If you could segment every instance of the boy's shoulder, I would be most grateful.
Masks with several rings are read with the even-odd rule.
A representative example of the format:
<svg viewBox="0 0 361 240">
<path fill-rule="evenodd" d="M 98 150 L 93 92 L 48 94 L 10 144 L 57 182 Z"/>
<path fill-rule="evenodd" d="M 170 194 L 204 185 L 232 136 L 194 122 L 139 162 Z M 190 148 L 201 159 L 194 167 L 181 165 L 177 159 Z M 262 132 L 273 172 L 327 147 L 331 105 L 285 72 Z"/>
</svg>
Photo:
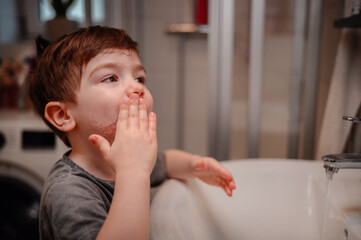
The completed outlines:
<svg viewBox="0 0 361 240">
<path fill-rule="evenodd" d="M 54 196 L 60 195 L 71 195 L 78 194 L 76 195 L 89 194 L 98 194 L 103 198 L 104 192 L 106 193 L 110 191 L 111 195 L 114 188 L 114 184 L 108 181 L 104 181 L 95 177 L 87 172 L 75 163 L 67 156 L 69 154 L 65 154 L 62 158 L 53 165 L 45 182 L 43 187 L 42 196 L 56 195 Z"/>
<path fill-rule="evenodd" d="M 78 182 L 80 183 L 84 182 L 85 184 L 89 184 L 86 178 L 80 178 L 78 172 L 80 172 L 75 166 L 72 161 L 68 157 L 65 153 L 64 156 L 52 166 L 43 187 L 42 195 L 47 194 L 48 191 L 55 192 L 61 190 L 64 192 L 71 190 L 73 184 Z"/>
<path fill-rule="evenodd" d="M 100 187 L 101 183 L 96 183 L 97 179 L 92 179 L 92 176 L 86 172 L 64 155 L 62 159 L 55 163 L 50 172 L 44 185 L 40 204 L 39 219 L 39 223 L 41 227 L 41 234 L 45 240 L 49 236 L 60 236 L 72 239 L 78 239 L 86 237 L 88 239 L 94 238 L 101 227 L 109 209 L 112 195 L 105 187 Z M 83 225 L 84 221 L 90 223 L 83 227 L 78 227 Z"/>
</svg>

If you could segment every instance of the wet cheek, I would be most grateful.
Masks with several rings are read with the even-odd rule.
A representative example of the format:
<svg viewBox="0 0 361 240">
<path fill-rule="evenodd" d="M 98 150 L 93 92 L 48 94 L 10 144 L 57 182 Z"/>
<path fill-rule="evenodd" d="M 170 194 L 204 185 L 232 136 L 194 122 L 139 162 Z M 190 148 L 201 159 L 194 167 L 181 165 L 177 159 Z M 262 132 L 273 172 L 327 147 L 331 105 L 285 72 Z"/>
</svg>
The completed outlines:
<svg viewBox="0 0 361 240">
<path fill-rule="evenodd" d="M 101 106 L 103 107 L 92 106 L 92 107 L 89 111 L 88 116 L 88 120 L 91 125 L 91 131 L 94 133 L 101 135 L 106 138 L 109 142 L 113 142 L 114 137 L 115 133 L 117 120 L 118 116 L 119 107 L 107 107 Z"/>
</svg>

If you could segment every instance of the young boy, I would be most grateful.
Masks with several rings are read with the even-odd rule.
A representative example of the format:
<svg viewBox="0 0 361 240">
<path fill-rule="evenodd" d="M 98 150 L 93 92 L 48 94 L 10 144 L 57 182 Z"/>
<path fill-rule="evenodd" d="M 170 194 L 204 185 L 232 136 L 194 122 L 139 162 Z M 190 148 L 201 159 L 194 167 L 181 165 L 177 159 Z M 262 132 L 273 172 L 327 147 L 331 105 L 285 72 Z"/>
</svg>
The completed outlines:
<svg viewBox="0 0 361 240">
<path fill-rule="evenodd" d="M 152 112 L 153 99 L 145 85 L 146 73 L 139 59 L 137 45 L 124 31 L 106 27 L 94 26 L 71 33 L 47 46 L 38 46 L 42 52 L 39 56 L 36 68 L 28 86 L 29 93 L 36 111 L 55 132 L 71 149 L 53 166 L 44 185 L 40 207 L 40 238 L 48 239 L 149 239 L 149 219 L 150 187 L 160 183 L 166 178 L 186 179 L 196 177 L 209 184 L 222 187 L 230 197 L 235 186 L 232 175 L 215 159 L 193 155 L 182 151 L 169 150 L 157 156 L 156 115 Z"/>
</svg>

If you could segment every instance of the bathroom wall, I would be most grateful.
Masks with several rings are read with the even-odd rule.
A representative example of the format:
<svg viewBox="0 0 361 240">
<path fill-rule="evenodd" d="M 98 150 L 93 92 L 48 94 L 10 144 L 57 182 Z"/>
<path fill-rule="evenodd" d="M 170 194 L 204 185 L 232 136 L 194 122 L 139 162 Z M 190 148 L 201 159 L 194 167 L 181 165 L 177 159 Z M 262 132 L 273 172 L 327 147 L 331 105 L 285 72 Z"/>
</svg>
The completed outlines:
<svg viewBox="0 0 361 240">
<path fill-rule="evenodd" d="M 207 118 L 208 99 L 213 96 L 208 96 L 207 65 L 207 38 L 186 38 L 184 51 L 186 62 L 184 77 L 185 87 L 185 115 L 180 117 L 177 107 L 177 99 L 179 92 L 177 88 L 179 63 L 179 44 L 181 40 L 179 36 L 164 34 L 164 25 L 168 23 L 193 21 L 193 0 L 187 0 L 150 0 L 141 1 L 143 5 L 142 16 L 142 32 L 143 60 L 148 72 L 149 86 L 155 97 L 156 105 L 155 109 L 159 116 L 159 139 L 160 149 L 178 147 L 176 130 L 180 120 L 184 120 L 184 133 L 183 146 L 185 150 L 200 154 L 207 154 L 207 126 L 209 122 Z M 289 123 L 291 110 L 294 106 L 290 106 L 290 93 L 291 67 L 293 55 L 295 1 L 281 0 L 267 0 L 266 5 L 264 60 L 264 77 L 263 81 L 259 151 L 259 157 L 273 157 L 288 158 Z M 250 0 L 236 0 L 235 8 L 234 80 L 232 94 L 231 123 L 229 154 L 231 159 L 247 158 L 248 154 L 247 124 L 248 104 L 248 84 L 250 21 Z M 315 142 L 317 141 L 331 77 L 340 31 L 332 26 L 334 20 L 342 16 L 344 0 L 324 0 L 322 4 L 322 29 L 320 41 L 320 67 L 318 73 L 317 105 Z M 302 143 L 303 139 L 302 132 L 302 121 L 309 116 L 303 116 L 300 128 L 299 158 L 304 155 Z"/>
<path fill-rule="evenodd" d="M 234 76 L 232 96 L 231 121 L 230 144 L 230 159 L 242 158 L 246 158 L 248 153 L 247 124 L 248 96 L 248 81 L 249 73 L 248 75 L 249 61 L 249 49 L 250 45 L 249 41 L 250 31 L 250 0 L 243 0 L 239 1 L 235 1 L 235 38 L 234 61 Z"/>
<path fill-rule="evenodd" d="M 188 23 L 194 21 L 194 0 L 106 0 L 109 15 L 107 25 L 124 28 L 139 42 L 140 54 L 144 65 L 147 71 L 148 86 L 152 93 L 155 101 L 155 111 L 158 116 L 158 129 L 159 151 L 170 148 L 180 148 L 198 154 L 204 155 L 208 153 L 208 102 L 211 97 L 208 93 L 208 76 L 207 35 L 183 37 L 179 35 L 165 33 L 165 26 L 169 23 Z M 294 1 L 282 0 L 268 0 L 266 10 L 264 70 L 264 77 L 261 131 L 260 142 L 260 157 L 287 157 L 289 113 L 290 106 L 289 99 L 290 66 L 292 57 Z M 247 136 L 248 85 L 250 14 L 250 6 L 251 0 L 236 0 L 235 6 L 234 80 L 232 94 L 230 145 L 230 159 L 247 158 L 248 141 Z M 342 14 L 343 0 L 324 0 L 323 23 L 321 51 L 320 76 L 317 119 L 316 138 L 319 130 L 331 75 L 339 35 L 339 31 L 332 28 L 332 21 Z M 32 38 L 43 31 L 39 24 L 33 24 L 36 19 L 36 14 L 27 13 L 20 9 L 15 15 L 23 14 L 17 19 L 25 18 L 24 29 L 20 34 L 24 39 Z M 37 0 L 17 0 L 9 7 L 16 8 L 16 3 L 24 3 L 17 6 L 36 6 Z M 184 138 L 180 143 L 177 130 L 182 120 L 184 124 L 183 132 Z M 178 109 L 180 93 L 184 102 L 184 114 Z M 183 74 L 179 74 L 182 54 L 184 56 L 185 70 Z M 180 81 L 185 85 L 185 92 L 181 92 L 178 86 Z M 1 10 L 0 19 L 7 18 L 8 14 Z"/>
<path fill-rule="evenodd" d="M 333 23 L 335 19 L 342 18 L 344 10 L 344 5 L 347 1 L 334 0 L 324 1 L 323 23 L 322 36 L 322 43 L 323 41 L 321 52 L 320 69 L 319 88 L 318 92 L 319 96 L 317 104 L 317 123 L 316 142 L 318 142 L 322 122 L 326 105 L 326 102 L 331 81 L 334 67 L 337 49 L 339 42 L 341 34 L 341 30 L 333 27 Z"/>
<path fill-rule="evenodd" d="M 266 0 L 265 15 L 263 65 L 262 94 L 259 145 L 259 157 L 265 157 L 288 158 L 288 153 L 291 108 L 297 107 L 290 104 L 291 70 L 293 58 L 295 1 L 283 0 Z M 240 0 L 235 2 L 235 31 L 234 72 L 231 132 L 230 159 L 244 158 L 248 157 L 248 140 L 247 135 L 248 127 L 248 79 L 249 57 L 250 16 L 251 0 Z M 322 5 L 320 49 L 317 90 L 316 115 L 315 144 L 318 138 L 333 70 L 336 52 L 341 30 L 333 28 L 333 21 L 342 16 L 344 0 L 323 0 Z M 304 154 L 303 149 L 304 133 L 303 124 L 305 119 L 313 116 L 302 116 L 302 111 L 305 93 L 304 80 L 300 90 L 303 97 L 301 101 L 301 115 L 298 158 L 302 158 Z M 304 39 L 306 45 L 304 50 L 307 50 L 307 34 Z M 308 0 L 308 7 L 311 7 Z"/>
<path fill-rule="evenodd" d="M 198 154 L 207 154 L 207 110 L 208 106 L 207 65 L 207 37 L 187 37 L 183 38 L 178 35 L 170 35 L 165 32 L 165 25 L 171 23 L 188 23 L 193 22 L 193 12 L 194 8 L 192 0 L 148 0 L 143 2 L 143 35 L 140 48 L 144 66 L 147 70 L 148 86 L 152 93 L 155 100 L 155 111 L 158 115 L 158 129 L 159 149 L 178 148 L 177 139 L 177 128 L 180 121 L 184 120 L 184 138 L 181 144 L 185 150 Z M 182 94 L 178 88 L 178 81 L 184 81 L 185 90 L 184 95 L 184 115 L 180 116 L 177 107 L 178 94 Z M 180 66 L 179 57 L 180 51 L 179 46 L 183 40 L 184 47 L 185 67 L 184 79 L 179 78 L 178 70 Z"/>
<path fill-rule="evenodd" d="M 259 153 L 259 157 L 277 157 L 286 158 L 287 156 L 289 109 L 289 101 L 292 56 L 294 1 L 282 0 L 266 0 L 265 17 L 263 63 L 262 96 L 260 113 L 261 121 L 260 119 Z M 248 127 L 248 104 L 249 60 L 250 16 L 251 0 L 243 0 L 241 1 L 235 1 L 235 35 L 236 39 L 235 43 L 233 96 L 232 113 L 232 122 L 230 156 L 231 159 L 245 158 L 248 156 L 248 140 L 247 135 Z"/>
</svg>

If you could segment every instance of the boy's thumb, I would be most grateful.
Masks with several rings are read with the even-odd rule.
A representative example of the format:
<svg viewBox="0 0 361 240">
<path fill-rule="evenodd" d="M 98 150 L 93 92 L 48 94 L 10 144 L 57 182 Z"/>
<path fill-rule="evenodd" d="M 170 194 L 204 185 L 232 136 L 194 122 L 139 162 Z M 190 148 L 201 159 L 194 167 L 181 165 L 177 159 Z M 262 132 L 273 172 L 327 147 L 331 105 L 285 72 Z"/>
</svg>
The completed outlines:
<svg viewBox="0 0 361 240">
<path fill-rule="evenodd" d="M 88 139 L 101 153 L 106 160 L 108 155 L 108 154 L 110 150 L 110 145 L 108 141 L 103 137 L 99 135 L 95 134 L 91 134 Z"/>
</svg>

